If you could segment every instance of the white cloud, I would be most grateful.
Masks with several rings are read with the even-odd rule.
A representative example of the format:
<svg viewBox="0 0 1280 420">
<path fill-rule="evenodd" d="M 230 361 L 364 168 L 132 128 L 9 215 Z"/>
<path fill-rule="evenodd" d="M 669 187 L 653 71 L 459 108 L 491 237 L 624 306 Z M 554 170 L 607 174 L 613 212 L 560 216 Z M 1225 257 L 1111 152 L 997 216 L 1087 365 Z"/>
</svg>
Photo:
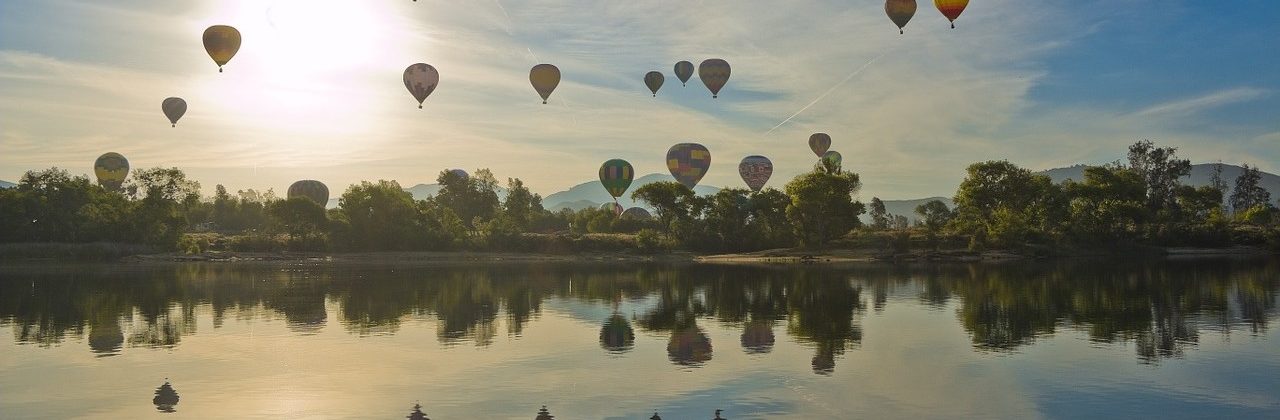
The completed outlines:
<svg viewBox="0 0 1280 420">
<path fill-rule="evenodd" d="M 1207 110 L 1231 104 L 1250 101 L 1260 98 L 1269 93 L 1267 90 L 1247 87 L 1239 87 L 1215 92 L 1192 98 L 1173 101 L 1159 104 L 1146 108 L 1135 113 L 1136 116 L 1152 117 L 1156 116 L 1165 117 L 1177 117 L 1190 115 Z"/>
</svg>

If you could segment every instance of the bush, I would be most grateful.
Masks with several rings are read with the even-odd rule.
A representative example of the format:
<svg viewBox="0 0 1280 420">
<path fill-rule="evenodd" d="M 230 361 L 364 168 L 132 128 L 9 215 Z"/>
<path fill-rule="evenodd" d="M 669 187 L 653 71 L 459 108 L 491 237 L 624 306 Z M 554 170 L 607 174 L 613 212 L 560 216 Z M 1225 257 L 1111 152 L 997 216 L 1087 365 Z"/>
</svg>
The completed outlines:
<svg viewBox="0 0 1280 420">
<path fill-rule="evenodd" d="M 636 250 L 640 253 L 645 254 L 650 254 L 669 253 L 674 247 L 674 243 L 667 238 L 664 234 L 654 229 L 642 229 L 636 234 L 635 241 Z"/>
</svg>

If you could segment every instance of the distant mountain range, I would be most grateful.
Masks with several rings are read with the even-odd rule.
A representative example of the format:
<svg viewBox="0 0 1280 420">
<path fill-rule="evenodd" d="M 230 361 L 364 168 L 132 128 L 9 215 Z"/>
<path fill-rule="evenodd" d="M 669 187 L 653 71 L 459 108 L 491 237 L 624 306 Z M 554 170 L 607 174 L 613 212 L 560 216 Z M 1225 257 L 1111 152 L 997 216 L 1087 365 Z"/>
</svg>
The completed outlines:
<svg viewBox="0 0 1280 420">
<path fill-rule="evenodd" d="M 600 184 L 599 181 L 588 181 L 574 186 L 567 190 L 548 195 L 543 198 L 543 207 L 549 209 L 570 208 L 576 210 L 587 207 L 594 207 L 614 200 Z M 675 181 L 674 176 L 654 173 L 635 178 L 624 196 L 617 199 L 618 203 L 625 208 L 646 206 L 631 199 L 630 194 L 642 186 L 657 182 L 668 181 Z M 694 188 L 694 192 L 699 195 L 710 195 L 719 192 L 722 188 L 711 186 L 698 185 Z"/>
<path fill-rule="evenodd" d="M 1182 184 L 1196 187 L 1209 185 L 1216 164 L 1197 164 L 1192 166 L 1192 170 L 1190 175 L 1181 179 Z M 1047 175 L 1057 183 L 1061 183 L 1068 179 L 1082 181 L 1084 170 L 1088 165 L 1076 165 L 1071 167 L 1052 169 L 1040 172 Z M 1260 185 L 1269 191 L 1273 200 L 1280 198 L 1280 176 L 1262 171 Z M 1243 172 L 1243 167 L 1227 164 L 1222 164 L 1223 173 L 1221 177 L 1226 182 L 1228 190 L 1233 189 L 1236 178 Z"/>
<path fill-rule="evenodd" d="M 0 181 L 0 188 L 10 188 L 16 186 L 16 184 L 11 182 L 5 181 Z"/>
</svg>

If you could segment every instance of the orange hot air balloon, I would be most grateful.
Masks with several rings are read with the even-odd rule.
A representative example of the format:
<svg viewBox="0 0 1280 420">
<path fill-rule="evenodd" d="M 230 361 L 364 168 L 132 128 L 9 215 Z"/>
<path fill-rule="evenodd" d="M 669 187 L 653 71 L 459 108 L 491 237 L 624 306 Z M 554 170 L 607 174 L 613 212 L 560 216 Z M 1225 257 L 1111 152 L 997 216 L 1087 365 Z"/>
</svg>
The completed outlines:
<svg viewBox="0 0 1280 420">
<path fill-rule="evenodd" d="M 969 0 L 935 0 L 935 5 L 941 13 L 951 21 L 951 28 L 955 28 L 954 21 L 963 13 L 969 2 Z"/>
</svg>

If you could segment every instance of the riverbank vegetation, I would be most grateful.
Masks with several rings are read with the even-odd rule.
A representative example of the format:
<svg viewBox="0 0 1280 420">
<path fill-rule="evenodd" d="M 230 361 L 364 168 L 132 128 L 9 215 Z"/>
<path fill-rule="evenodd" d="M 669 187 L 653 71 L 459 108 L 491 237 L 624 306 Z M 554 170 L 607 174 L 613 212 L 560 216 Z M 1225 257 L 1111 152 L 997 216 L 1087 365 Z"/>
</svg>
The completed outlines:
<svg viewBox="0 0 1280 420">
<path fill-rule="evenodd" d="M 1009 250 L 1041 254 L 1073 249 L 1116 250 L 1149 247 L 1225 247 L 1241 245 L 1280 249 L 1279 214 L 1255 167 L 1230 182 L 1215 176 L 1211 186 L 1191 187 L 1179 182 L 1190 172 L 1190 161 L 1178 158 L 1175 150 L 1143 141 L 1129 147 L 1128 161 L 1086 168 L 1083 179 L 1058 183 L 1005 160 L 971 164 L 954 198 L 954 209 L 939 200 L 921 204 L 912 215 L 889 215 L 878 197 L 866 205 L 854 199 L 861 187 L 860 175 L 822 164 L 786 183 L 782 189 L 749 190 L 731 187 L 703 197 L 675 182 L 652 183 L 635 189 L 631 196 L 653 209 L 653 217 L 616 214 L 613 210 L 597 208 L 552 212 L 518 179 L 507 179 L 505 200 L 495 192 L 500 182 L 485 168 L 469 176 L 447 170 L 439 173 L 440 193 L 419 201 L 393 181 L 364 182 L 348 187 L 331 210 L 304 197 L 284 198 L 250 189 L 230 193 L 219 184 L 212 198 L 200 197 L 200 185 L 177 168 L 136 169 L 120 191 L 110 191 L 59 168 L 28 172 L 16 187 L 0 191 L 0 254 L 7 256 L 115 256 L 128 252 L 169 251 L 196 253 L 215 251 L 266 252 L 291 251 L 334 252 L 387 251 L 488 251 L 550 253 L 627 252 L 650 254 L 684 250 L 700 253 L 726 253 L 797 247 L 807 249 L 856 248 L 896 254 L 916 250 Z M 869 224 L 858 218 L 869 211 Z"/>
</svg>

